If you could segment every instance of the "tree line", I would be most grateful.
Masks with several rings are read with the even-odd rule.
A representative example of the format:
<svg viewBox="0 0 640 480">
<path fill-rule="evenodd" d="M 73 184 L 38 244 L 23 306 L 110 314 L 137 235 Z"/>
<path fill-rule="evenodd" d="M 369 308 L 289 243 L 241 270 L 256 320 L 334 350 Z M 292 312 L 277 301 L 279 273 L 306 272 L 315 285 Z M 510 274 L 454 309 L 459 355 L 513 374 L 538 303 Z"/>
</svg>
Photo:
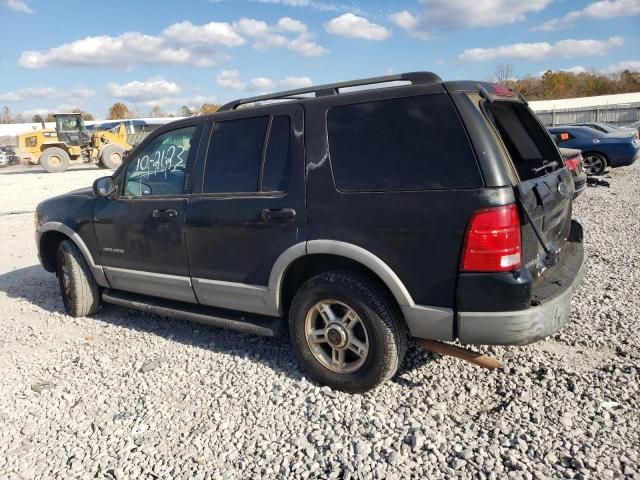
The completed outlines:
<svg viewBox="0 0 640 480">
<path fill-rule="evenodd" d="M 115 119 L 122 119 L 144 117 L 150 116 L 155 118 L 166 117 L 187 117 L 195 115 L 204 115 L 216 112 L 220 107 L 220 105 L 211 103 L 203 103 L 199 108 L 191 108 L 187 106 L 183 106 L 176 112 L 167 112 L 158 106 L 154 106 L 149 113 L 137 112 L 136 110 L 122 102 L 116 102 L 107 111 L 106 119 L 110 120 Z M 36 114 L 30 117 L 20 114 L 14 114 L 9 107 L 5 105 L 0 111 L 0 124 L 15 123 L 31 123 L 51 122 L 55 121 L 54 112 L 49 112 L 45 114 Z M 90 121 L 95 119 L 94 115 L 80 109 L 74 109 L 70 113 L 79 113 L 85 121 Z"/>
<path fill-rule="evenodd" d="M 584 72 L 554 71 L 549 70 L 540 76 L 526 75 L 516 79 L 513 66 L 509 64 L 500 64 L 495 67 L 493 81 L 507 86 L 521 93 L 529 100 L 547 100 L 640 92 L 640 72 L 633 72 L 625 70 L 612 74 L 604 74 L 596 71 Z"/>
<path fill-rule="evenodd" d="M 492 81 L 505 85 L 521 93 L 529 100 L 545 100 L 637 92 L 640 92 L 640 72 L 634 72 L 626 70 L 611 74 L 600 73 L 595 70 L 589 72 L 547 71 L 541 75 L 527 75 L 516 78 L 513 65 L 507 64 L 495 65 Z M 195 115 L 204 115 L 214 113 L 221 107 L 217 104 L 205 103 L 196 109 L 184 105 L 176 112 L 166 112 L 159 106 L 154 106 L 147 115 L 138 111 L 123 102 L 116 102 L 107 111 L 107 119 L 123 119 L 149 116 L 154 117 L 187 117 Z M 54 121 L 53 112 L 44 115 L 36 114 L 29 118 L 21 114 L 13 114 L 8 106 L 4 106 L 0 111 L 0 123 L 50 122 Z M 73 112 L 80 113 L 85 120 L 94 120 L 94 115 L 90 113 L 76 108 Z"/>
</svg>

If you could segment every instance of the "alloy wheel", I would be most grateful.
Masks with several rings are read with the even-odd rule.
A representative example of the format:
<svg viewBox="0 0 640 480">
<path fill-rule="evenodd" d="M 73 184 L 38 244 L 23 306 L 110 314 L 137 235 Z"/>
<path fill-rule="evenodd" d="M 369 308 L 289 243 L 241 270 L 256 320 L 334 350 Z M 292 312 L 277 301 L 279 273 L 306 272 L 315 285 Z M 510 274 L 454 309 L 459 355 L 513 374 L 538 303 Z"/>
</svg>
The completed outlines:
<svg viewBox="0 0 640 480">
<path fill-rule="evenodd" d="M 331 371 L 338 373 L 351 373 L 357 371 L 366 361 L 369 351 L 369 340 L 367 332 L 362 320 L 355 310 L 344 303 L 331 299 L 319 301 L 309 309 L 305 319 L 305 335 L 307 343 L 316 360 Z"/>
</svg>

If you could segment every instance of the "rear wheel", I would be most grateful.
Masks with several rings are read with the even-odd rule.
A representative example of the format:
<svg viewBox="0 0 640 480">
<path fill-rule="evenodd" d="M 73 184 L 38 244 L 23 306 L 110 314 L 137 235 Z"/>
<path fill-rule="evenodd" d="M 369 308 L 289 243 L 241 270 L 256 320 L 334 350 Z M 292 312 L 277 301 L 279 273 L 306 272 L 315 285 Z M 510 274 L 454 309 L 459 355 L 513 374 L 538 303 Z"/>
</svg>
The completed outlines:
<svg viewBox="0 0 640 480">
<path fill-rule="evenodd" d="M 122 163 L 123 158 L 125 149 L 119 145 L 111 144 L 106 146 L 105 146 L 101 154 L 100 161 L 102 168 L 114 169 L 118 168 Z"/>
<path fill-rule="evenodd" d="M 74 317 L 90 316 L 100 308 L 100 290 L 84 257 L 76 245 L 70 240 L 62 241 L 57 252 L 57 274 L 60 288 L 65 308 L 68 314 Z"/>
<path fill-rule="evenodd" d="M 583 168 L 584 172 L 588 175 L 602 175 L 606 169 L 607 163 L 606 159 L 603 155 L 596 153 L 588 153 L 583 155 Z"/>
<path fill-rule="evenodd" d="M 375 387 L 391 378 L 400 366 L 406 349 L 407 335 L 399 310 L 377 284 L 364 276 L 352 272 L 335 271 L 320 274 L 307 281 L 300 289 L 292 301 L 289 317 L 290 336 L 299 362 L 313 379 L 332 388 L 349 392 L 363 392 Z"/>
<path fill-rule="evenodd" d="M 50 173 L 57 173 L 66 171 L 69 165 L 70 158 L 66 151 L 57 147 L 50 147 L 43 151 L 40 157 L 39 162 L 46 171 Z"/>
</svg>

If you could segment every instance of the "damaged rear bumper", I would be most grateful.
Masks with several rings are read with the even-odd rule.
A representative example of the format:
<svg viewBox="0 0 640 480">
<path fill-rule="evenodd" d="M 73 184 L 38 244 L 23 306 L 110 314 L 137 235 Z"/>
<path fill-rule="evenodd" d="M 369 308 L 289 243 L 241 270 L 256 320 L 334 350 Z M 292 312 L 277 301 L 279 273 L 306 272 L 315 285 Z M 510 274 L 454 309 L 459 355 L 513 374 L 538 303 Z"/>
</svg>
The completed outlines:
<svg viewBox="0 0 640 480">
<path fill-rule="evenodd" d="M 462 344 L 506 345 L 525 345 L 543 339 L 561 328 L 570 319 L 570 304 L 572 292 L 580 285 L 586 271 L 586 264 L 581 234 L 565 243 L 565 251 L 557 265 L 545 272 L 535 283 L 532 288 L 531 307 L 522 310 L 508 311 L 458 311 L 457 316 L 457 336 Z"/>
</svg>

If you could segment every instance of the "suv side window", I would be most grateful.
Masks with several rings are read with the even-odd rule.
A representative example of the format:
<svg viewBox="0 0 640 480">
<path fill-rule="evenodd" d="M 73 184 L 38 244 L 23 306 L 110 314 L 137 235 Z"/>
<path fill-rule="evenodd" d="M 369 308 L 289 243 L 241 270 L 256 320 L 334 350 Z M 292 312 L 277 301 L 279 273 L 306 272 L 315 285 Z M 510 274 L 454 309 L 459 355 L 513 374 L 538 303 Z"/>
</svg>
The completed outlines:
<svg viewBox="0 0 640 480">
<path fill-rule="evenodd" d="M 482 177 L 464 128 L 450 99 L 446 94 L 432 94 L 420 96 L 391 99 L 333 107 L 328 112 L 327 121 L 330 155 L 336 186 L 343 191 L 409 191 L 451 188 L 478 188 L 482 186 Z"/>
<path fill-rule="evenodd" d="M 248 193 L 285 191 L 288 186 L 290 173 L 291 143 L 291 126 L 289 116 L 262 116 L 235 120 L 219 121 L 215 123 L 207 154 L 204 178 L 203 193 Z"/>
<path fill-rule="evenodd" d="M 164 133 L 154 139 L 134 158 L 126 166 L 123 197 L 136 197 L 152 195 L 178 195 L 184 193 L 185 173 L 190 154 L 196 150 L 191 148 L 197 145 L 199 126 L 191 126 Z"/>
<path fill-rule="evenodd" d="M 287 191 L 290 177 L 291 163 L 291 124 L 289 116 L 274 116 L 269 131 L 269 136 L 263 170 L 261 191 L 276 192 L 282 192 Z"/>
</svg>

